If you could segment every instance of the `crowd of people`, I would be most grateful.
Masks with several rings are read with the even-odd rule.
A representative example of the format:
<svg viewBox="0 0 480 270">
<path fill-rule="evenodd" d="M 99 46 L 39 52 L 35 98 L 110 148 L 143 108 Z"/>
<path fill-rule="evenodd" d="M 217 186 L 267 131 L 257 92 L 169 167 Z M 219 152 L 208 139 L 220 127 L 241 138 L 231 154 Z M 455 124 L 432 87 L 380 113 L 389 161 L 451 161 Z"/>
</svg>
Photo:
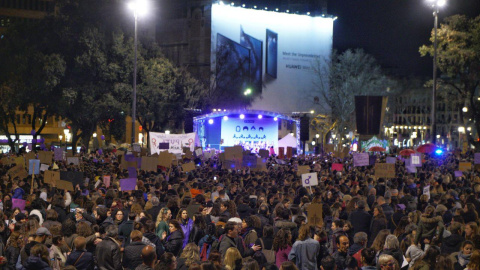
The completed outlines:
<svg viewBox="0 0 480 270">
<path fill-rule="evenodd" d="M 138 170 L 136 190 L 122 191 L 118 179 L 128 178 L 129 171 L 122 167 L 115 152 L 103 150 L 81 155 L 81 165 L 55 161 L 49 168 L 57 167 L 61 171 L 83 171 L 86 181 L 70 190 L 59 190 L 55 184 L 45 184 L 43 173 L 27 178 L 13 178 L 6 172 L 17 164 L 0 164 L 1 190 L 0 216 L 4 217 L 0 225 L 0 268 L 9 270 L 58 269 L 89 269 L 109 270 L 132 269 L 270 270 L 274 269 L 291 270 L 377 269 L 386 270 L 412 269 L 417 270 L 480 270 L 480 236 L 478 210 L 480 206 L 480 174 L 473 169 L 457 176 L 459 162 L 473 162 L 473 153 L 458 155 L 447 153 L 440 157 L 426 155 L 416 173 L 408 173 L 405 169 L 405 159 L 398 157 L 396 163 L 396 177 L 387 179 L 375 177 L 375 166 L 355 167 L 351 155 L 341 159 L 331 155 L 297 156 L 280 161 L 273 156 L 268 158 L 266 170 L 245 167 L 225 170 L 217 155 L 207 159 L 197 159 L 198 165 L 194 171 L 184 172 L 181 166 L 159 167 L 156 173 Z M 311 172 L 318 173 L 318 186 L 304 187 L 296 169 L 300 166 L 309 166 Z M 25 209 L 13 208 L 13 199 L 26 200 Z M 321 211 L 322 218 L 313 219 L 307 210 Z M 332 163 L 343 163 L 342 171 L 332 170 Z M 377 155 L 376 163 L 385 163 L 387 155 Z M 103 183 L 104 176 L 110 176 L 110 183 Z"/>
</svg>

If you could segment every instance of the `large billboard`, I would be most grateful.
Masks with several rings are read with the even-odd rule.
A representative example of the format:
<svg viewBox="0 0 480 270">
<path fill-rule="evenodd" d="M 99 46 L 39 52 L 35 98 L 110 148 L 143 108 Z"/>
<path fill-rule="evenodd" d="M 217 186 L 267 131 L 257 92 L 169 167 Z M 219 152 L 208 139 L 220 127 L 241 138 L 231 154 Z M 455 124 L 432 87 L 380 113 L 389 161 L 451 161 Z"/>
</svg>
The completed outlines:
<svg viewBox="0 0 480 270">
<path fill-rule="evenodd" d="M 230 91 L 236 91 L 243 92 L 247 87 L 252 89 L 255 93 L 261 93 L 253 102 L 249 109 L 273 111 L 285 113 L 308 111 L 312 108 L 313 104 L 311 92 L 314 88 L 315 75 L 311 67 L 315 62 L 330 56 L 332 50 L 333 24 L 334 19 L 325 17 L 317 17 L 243 8 L 219 3 L 212 5 L 212 71 L 216 76 L 217 84 L 223 87 L 228 87 Z"/>
</svg>

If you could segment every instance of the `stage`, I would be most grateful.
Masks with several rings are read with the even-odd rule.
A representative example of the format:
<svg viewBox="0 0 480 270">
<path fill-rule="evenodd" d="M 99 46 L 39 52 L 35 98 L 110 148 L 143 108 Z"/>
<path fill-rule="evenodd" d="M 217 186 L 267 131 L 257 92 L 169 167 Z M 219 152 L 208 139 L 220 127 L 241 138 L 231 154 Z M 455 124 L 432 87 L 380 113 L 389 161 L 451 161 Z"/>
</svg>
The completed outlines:
<svg viewBox="0 0 480 270">
<path fill-rule="evenodd" d="M 193 121 L 194 131 L 197 135 L 203 149 L 214 149 L 221 150 L 225 147 L 240 145 L 246 150 L 257 152 L 261 149 L 269 150 L 272 146 L 277 154 L 278 152 L 278 141 L 285 136 L 292 133 L 297 142 L 297 151 L 300 151 L 300 121 L 289 116 L 274 112 L 254 110 L 240 110 L 232 111 L 224 110 L 222 111 L 216 111 L 209 114 L 194 117 Z"/>
</svg>

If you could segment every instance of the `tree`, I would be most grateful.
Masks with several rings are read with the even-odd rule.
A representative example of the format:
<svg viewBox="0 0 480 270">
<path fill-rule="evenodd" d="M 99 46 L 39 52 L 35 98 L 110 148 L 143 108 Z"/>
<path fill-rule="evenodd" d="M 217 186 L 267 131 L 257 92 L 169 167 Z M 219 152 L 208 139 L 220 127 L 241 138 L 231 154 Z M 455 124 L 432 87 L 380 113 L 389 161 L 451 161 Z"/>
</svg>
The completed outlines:
<svg viewBox="0 0 480 270">
<path fill-rule="evenodd" d="M 442 23 L 437 33 L 437 65 L 441 73 L 439 81 L 441 85 L 445 85 L 451 87 L 456 91 L 458 96 L 468 105 L 470 115 L 473 122 L 469 122 L 462 111 L 460 111 L 460 118 L 464 125 L 470 125 L 475 127 L 478 135 L 480 131 L 480 102 L 478 101 L 476 91 L 480 83 L 480 16 L 473 19 L 467 17 L 463 15 L 455 15 L 444 19 L 446 23 Z M 433 44 L 421 46 L 419 50 L 422 56 L 430 55 L 434 56 L 434 33 L 432 29 L 432 35 L 430 40 Z M 476 147 L 480 147 L 480 142 L 475 141 L 471 135 L 467 133 L 469 143 L 474 144 Z"/>
<path fill-rule="evenodd" d="M 334 51 L 330 57 L 331 58 L 318 60 L 313 66 L 313 70 L 316 75 L 315 84 L 316 88 L 312 93 L 311 99 L 317 101 L 322 97 L 325 101 L 324 105 L 319 103 L 323 110 L 330 113 L 332 117 L 332 122 L 336 122 L 336 128 L 341 138 L 349 131 L 355 130 L 355 110 L 354 97 L 357 95 L 391 95 L 395 89 L 395 82 L 384 74 L 374 58 L 360 49 L 350 50 L 350 49 L 340 54 Z"/>
</svg>

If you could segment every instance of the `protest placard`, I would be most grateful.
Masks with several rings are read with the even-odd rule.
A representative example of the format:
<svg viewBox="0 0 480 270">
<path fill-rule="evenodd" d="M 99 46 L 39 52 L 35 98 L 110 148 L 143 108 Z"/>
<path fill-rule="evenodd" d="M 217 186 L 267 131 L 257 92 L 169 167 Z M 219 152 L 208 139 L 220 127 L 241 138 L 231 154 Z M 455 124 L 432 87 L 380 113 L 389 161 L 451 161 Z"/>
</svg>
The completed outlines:
<svg viewBox="0 0 480 270">
<path fill-rule="evenodd" d="M 308 224 L 314 226 L 323 227 L 323 221 L 322 214 L 323 208 L 322 204 L 314 203 L 312 203 L 307 206 L 308 220 Z"/>
<path fill-rule="evenodd" d="M 466 172 L 470 170 L 471 170 L 471 163 L 469 162 L 459 162 L 459 171 Z"/>
<path fill-rule="evenodd" d="M 183 154 L 183 147 L 188 147 L 190 151 L 194 151 L 194 145 L 200 145 L 198 138 L 195 133 L 177 134 L 170 134 L 154 132 L 149 132 L 150 148 L 150 154 L 158 153 L 163 150 L 166 146 L 160 144 L 168 143 L 168 152 L 176 154 Z"/>
<path fill-rule="evenodd" d="M 396 177 L 395 170 L 395 164 L 383 163 L 376 163 L 375 166 L 375 177 L 378 178 L 392 178 Z"/>
<path fill-rule="evenodd" d="M 265 149 L 260 149 L 259 152 L 259 156 L 262 158 L 268 158 L 269 156 L 269 151 Z"/>
<path fill-rule="evenodd" d="M 247 155 L 243 156 L 243 167 L 246 167 L 255 168 L 257 164 L 257 157 L 254 155 Z"/>
<path fill-rule="evenodd" d="M 193 152 L 189 149 L 191 148 L 185 147 L 183 147 L 183 153 L 184 157 L 188 159 L 192 159 L 193 157 Z"/>
<path fill-rule="evenodd" d="M 42 151 L 38 152 L 38 158 L 42 164 L 44 164 L 51 165 L 54 153 L 49 151 Z"/>
<path fill-rule="evenodd" d="M 170 168 L 173 160 L 172 155 L 167 151 L 163 151 L 159 153 L 158 160 L 158 164 L 163 167 Z"/>
<path fill-rule="evenodd" d="M 111 180 L 111 176 L 107 175 L 103 176 L 103 182 L 107 188 L 110 187 Z"/>
<path fill-rule="evenodd" d="M 386 159 L 386 163 L 391 164 L 395 164 L 396 162 L 396 158 L 394 157 L 387 157 Z"/>
<path fill-rule="evenodd" d="M 195 163 L 193 162 L 188 162 L 190 163 L 186 163 L 182 164 L 182 170 L 185 172 L 189 172 L 195 170 Z"/>
<path fill-rule="evenodd" d="M 257 158 L 257 163 L 255 167 L 251 168 L 251 171 L 267 171 L 266 163 L 266 159 L 262 158 Z"/>
<path fill-rule="evenodd" d="M 242 160 L 243 158 L 243 148 L 240 146 L 235 146 L 231 147 L 226 147 L 224 148 L 225 160 Z"/>
<path fill-rule="evenodd" d="M 340 172 L 343 171 L 343 164 L 339 163 L 333 163 L 332 166 L 331 170 L 334 171 Z"/>
<path fill-rule="evenodd" d="M 64 158 L 64 152 L 62 148 L 55 148 L 54 151 L 54 157 L 55 161 L 62 161 Z"/>
<path fill-rule="evenodd" d="M 56 184 L 57 189 L 63 190 L 74 191 L 73 185 L 72 182 L 62 180 L 58 180 Z"/>
<path fill-rule="evenodd" d="M 310 186 L 314 186 L 318 185 L 318 182 L 317 173 L 315 172 L 313 173 L 302 174 L 302 185 L 305 187 Z"/>
<path fill-rule="evenodd" d="M 278 158 L 283 159 L 285 157 L 284 152 L 284 150 L 285 152 L 284 147 L 278 147 L 278 153 L 279 151 L 278 156 Z"/>
<path fill-rule="evenodd" d="M 430 199 L 430 185 L 426 186 L 423 188 L 423 194 L 428 196 L 428 199 Z"/>
<path fill-rule="evenodd" d="M 120 179 L 120 183 L 121 191 L 126 191 L 135 190 L 136 183 L 137 179 L 135 178 L 127 178 L 125 179 Z"/>
<path fill-rule="evenodd" d="M 354 165 L 355 167 L 364 166 L 368 166 L 370 161 L 368 153 L 354 153 L 353 155 Z"/>
<path fill-rule="evenodd" d="M 60 180 L 60 172 L 56 171 L 48 171 L 48 170 L 44 172 L 44 182 L 48 184 L 54 184 L 58 181 Z"/>
<path fill-rule="evenodd" d="M 34 152 L 30 152 L 26 154 L 25 155 L 25 164 L 29 164 L 29 160 L 34 159 L 36 159 L 36 154 Z"/>
<path fill-rule="evenodd" d="M 60 174 L 60 179 L 69 182 L 71 182 L 74 186 L 79 185 L 81 185 L 80 186 L 84 184 L 84 176 L 83 178 L 84 172 L 78 171 L 61 171 Z"/>
<path fill-rule="evenodd" d="M 17 177 L 21 179 L 28 177 L 28 173 L 25 169 L 24 166 L 18 165 L 8 170 L 8 172 L 7 172 L 12 179 L 16 178 Z"/>
<path fill-rule="evenodd" d="M 137 169 L 134 167 L 128 167 L 128 171 L 129 177 L 127 178 L 135 178 L 136 180 L 137 176 Z"/>
<path fill-rule="evenodd" d="M 40 160 L 36 159 L 30 159 L 29 162 L 29 169 L 28 173 L 29 175 L 36 174 L 40 174 Z"/>
<path fill-rule="evenodd" d="M 42 172 L 48 170 L 49 166 L 50 165 L 45 164 L 41 164 L 40 167 L 40 171 Z"/>
<path fill-rule="evenodd" d="M 422 167 L 422 161 L 421 154 L 412 154 L 410 157 L 411 162 L 411 166 L 418 167 Z"/>
<path fill-rule="evenodd" d="M 455 171 L 454 173 L 455 177 L 462 177 L 463 176 L 463 172 L 461 171 Z"/>
<path fill-rule="evenodd" d="M 25 209 L 26 201 L 22 199 L 18 199 L 12 198 L 12 209 L 19 207 L 18 208 L 22 211 L 26 210 Z"/>
<path fill-rule="evenodd" d="M 154 156 L 149 157 L 143 156 L 141 159 L 141 169 L 147 171 L 151 171 L 155 172 L 157 171 L 158 157 L 154 157 Z"/>
<path fill-rule="evenodd" d="M 69 164 L 78 165 L 76 166 L 80 165 L 79 157 L 67 157 L 67 164 Z"/>
<path fill-rule="evenodd" d="M 199 147 L 195 149 L 195 155 L 198 157 L 202 155 L 203 155 L 203 149 L 200 147 Z"/>
<path fill-rule="evenodd" d="M 309 173 L 311 169 L 310 166 L 306 165 L 304 166 L 298 166 L 297 169 L 297 176 L 301 176 L 303 174 Z"/>
</svg>

